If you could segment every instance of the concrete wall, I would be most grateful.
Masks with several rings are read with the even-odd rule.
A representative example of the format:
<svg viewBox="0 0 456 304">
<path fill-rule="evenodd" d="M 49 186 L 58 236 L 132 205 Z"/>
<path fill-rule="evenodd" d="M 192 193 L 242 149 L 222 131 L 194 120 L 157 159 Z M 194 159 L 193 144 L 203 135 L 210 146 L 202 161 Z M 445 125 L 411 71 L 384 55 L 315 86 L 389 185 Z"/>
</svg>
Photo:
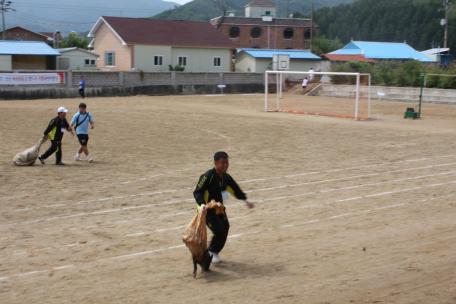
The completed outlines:
<svg viewBox="0 0 456 304">
<path fill-rule="evenodd" d="M 65 69 L 72 70 L 92 70 L 97 69 L 97 61 L 98 57 L 96 55 L 92 54 L 79 50 L 73 50 L 62 53 L 62 55 L 58 57 L 57 62 L 68 61 L 68 67 L 65 67 L 58 64 L 57 69 L 61 70 Z M 84 64 L 86 59 L 96 61 L 94 66 Z M 104 58 L 101 59 L 104 60 Z"/>
<path fill-rule="evenodd" d="M 246 73 L 196 73 L 174 72 L 153 73 L 135 72 L 79 71 L 66 71 L 67 84 L 63 85 L 33 86 L 0 86 L 0 99 L 26 99 L 49 98 L 68 98 L 78 96 L 77 88 L 80 77 L 83 75 L 87 83 L 87 96 L 124 96 L 141 94 L 152 95 L 195 94 L 213 94 L 220 93 L 220 89 L 216 85 L 222 84 L 226 84 L 225 93 L 259 93 L 264 91 L 262 74 Z"/>
<path fill-rule="evenodd" d="M 0 70 L 4 71 L 8 71 L 12 70 L 12 56 L 10 55 L 0 55 Z"/>
<path fill-rule="evenodd" d="M 119 39 L 115 35 L 113 31 L 111 31 L 107 25 L 103 23 L 98 30 L 96 34 L 94 45 L 94 53 L 98 54 L 99 58 L 97 67 L 104 70 L 119 71 L 127 71 L 131 70 L 132 66 L 133 57 L 132 56 L 132 47 L 127 45 L 123 45 Z M 105 63 L 105 52 L 115 52 L 115 66 L 107 66 Z"/>
</svg>

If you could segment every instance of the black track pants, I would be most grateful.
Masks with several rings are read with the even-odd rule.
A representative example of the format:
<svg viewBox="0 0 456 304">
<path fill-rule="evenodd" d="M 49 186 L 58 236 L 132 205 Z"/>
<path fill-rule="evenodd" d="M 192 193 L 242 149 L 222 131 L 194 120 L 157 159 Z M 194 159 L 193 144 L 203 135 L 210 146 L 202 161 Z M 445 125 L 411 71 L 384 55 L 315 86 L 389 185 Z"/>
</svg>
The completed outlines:
<svg viewBox="0 0 456 304">
<path fill-rule="evenodd" d="M 214 235 L 210 243 L 208 250 L 217 254 L 224 248 L 227 238 L 229 230 L 230 225 L 228 219 L 226 215 L 216 215 L 214 211 L 209 210 L 207 214 L 206 221 L 208 227 L 210 228 Z"/>
<path fill-rule="evenodd" d="M 61 141 L 51 141 L 51 145 L 49 149 L 41 156 L 42 159 L 46 159 L 55 152 L 56 154 L 56 163 L 60 163 L 62 160 L 62 156 Z"/>
</svg>

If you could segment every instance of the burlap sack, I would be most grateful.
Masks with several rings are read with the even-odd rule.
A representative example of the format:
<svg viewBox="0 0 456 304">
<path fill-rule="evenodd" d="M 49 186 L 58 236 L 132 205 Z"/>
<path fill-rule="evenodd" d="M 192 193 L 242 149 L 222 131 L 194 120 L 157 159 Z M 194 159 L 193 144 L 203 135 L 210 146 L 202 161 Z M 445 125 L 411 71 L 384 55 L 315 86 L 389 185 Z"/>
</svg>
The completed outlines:
<svg viewBox="0 0 456 304">
<path fill-rule="evenodd" d="M 207 249 L 207 238 L 206 217 L 208 209 L 215 209 L 215 213 L 219 215 L 225 213 L 225 207 L 213 201 L 206 205 L 206 208 L 202 211 L 198 212 L 189 224 L 185 230 L 183 236 L 183 241 L 190 251 L 194 259 L 201 262 L 204 253 Z"/>
<path fill-rule="evenodd" d="M 34 164 L 39 155 L 39 151 L 44 142 L 46 142 L 47 139 L 43 137 L 40 140 L 37 144 L 30 148 L 29 148 L 22 152 L 17 154 L 14 158 L 13 161 L 15 165 L 20 166 L 30 166 Z"/>
</svg>

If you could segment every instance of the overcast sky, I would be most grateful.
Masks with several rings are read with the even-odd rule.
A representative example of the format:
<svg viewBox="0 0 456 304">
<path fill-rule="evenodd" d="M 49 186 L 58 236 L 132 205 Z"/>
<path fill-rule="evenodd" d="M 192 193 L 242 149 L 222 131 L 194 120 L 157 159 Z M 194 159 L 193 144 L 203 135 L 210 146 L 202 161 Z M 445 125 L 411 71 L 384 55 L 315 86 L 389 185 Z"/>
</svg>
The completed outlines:
<svg viewBox="0 0 456 304">
<path fill-rule="evenodd" d="M 179 4 L 184 4 L 189 2 L 193 0 L 170 0 L 171 2 L 175 2 Z"/>
</svg>

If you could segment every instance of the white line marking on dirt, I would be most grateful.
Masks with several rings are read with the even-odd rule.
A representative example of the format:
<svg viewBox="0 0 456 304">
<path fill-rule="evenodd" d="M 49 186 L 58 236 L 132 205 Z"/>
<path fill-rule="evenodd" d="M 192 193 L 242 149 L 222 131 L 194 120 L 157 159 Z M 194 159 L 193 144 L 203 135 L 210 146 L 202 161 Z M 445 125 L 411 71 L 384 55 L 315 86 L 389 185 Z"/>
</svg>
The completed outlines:
<svg viewBox="0 0 456 304">
<path fill-rule="evenodd" d="M 110 209 L 101 210 L 90 212 L 85 212 L 38 219 L 28 221 L 5 224 L 1 224 L 0 227 L 15 225 L 34 224 L 32 223 L 47 222 L 57 220 L 96 215 L 112 213 L 123 211 L 128 211 L 132 210 L 150 208 L 189 201 L 193 201 L 193 199 L 187 199 L 185 200 L 175 200 L 166 202 L 141 205 L 137 206 L 126 207 Z M 323 193 L 333 192 L 370 186 L 374 186 L 389 183 L 394 183 L 404 181 L 413 180 L 432 177 L 448 175 L 456 173 L 456 170 L 445 172 L 440 173 L 418 176 L 385 181 L 373 183 L 362 184 L 354 186 L 338 188 L 332 188 L 295 195 L 289 196 L 281 196 L 280 199 L 292 198 Z M 456 181 L 446 183 L 433 185 L 438 185 L 451 184 L 456 183 Z M 300 184 L 289 185 L 289 187 L 295 187 Z M 272 199 L 265 199 L 262 201 L 268 201 Z M 255 191 L 262 191 L 262 189 L 258 189 Z"/>
<path fill-rule="evenodd" d="M 384 206 L 362 211 L 342 214 L 320 219 L 314 219 L 299 223 L 293 223 L 284 225 L 274 228 L 270 228 L 263 230 L 259 230 L 231 235 L 229 238 L 235 239 L 247 235 L 257 234 L 274 230 L 290 228 L 306 225 L 319 223 L 323 221 L 337 220 L 337 219 L 349 216 L 355 216 L 369 213 L 397 208 L 409 205 L 413 205 L 417 203 L 430 202 L 434 200 L 449 197 L 454 195 L 446 195 L 444 196 L 436 197 L 429 199 L 425 199 L 417 202 L 403 203 Z M 177 245 L 145 251 L 127 254 L 106 258 L 101 258 L 92 262 L 98 262 L 102 261 L 123 259 L 143 256 L 182 248 L 186 245 Z M 11 279 L 49 272 L 49 270 L 40 270 L 36 271 L 15 274 L 11 276 L 0 277 L 0 281 L 6 281 Z M 76 267 L 73 265 L 66 265 L 58 267 L 53 267 L 52 270 L 62 270 Z"/>
<path fill-rule="evenodd" d="M 69 205 L 74 205 L 97 203 L 113 200 L 117 200 L 148 196 L 179 192 L 180 191 L 188 191 L 193 190 L 193 188 L 187 187 L 176 189 L 171 189 L 155 191 L 151 191 L 133 194 L 111 197 L 103 197 L 96 199 L 94 199 L 74 202 L 69 200 Z M 422 167 L 401 169 L 388 171 L 383 172 L 352 176 L 342 178 L 332 179 L 320 180 L 297 184 L 294 186 L 300 186 L 302 185 L 324 183 L 343 180 L 354 179 L 373 176 L 377 176 L 385 174 L 410 171 L 422 169 L 427 169 L 452 165 L 456 165 L 456 163 L 448 163 L 444 164 L 429 165 Z M 280 179 L 292 177 L 333 172 L 348 171 L 348 170 L 387 165 L 391 165 L 404 162 L 406 161 L 399 161 L 397 162 L 376 164 L 353 167 L 311 172 L 307 172 L 289 175 L 271 177 L 269 178 L 262 178 L 240 181 L 241 185 L 242 184 L 258 181 L 263 181 Z M 23 208 L 14 210 L 17 212 L 23 212 L 36 209 L 47 208 L 52 208 L 68 206 L 68 204 L 58 203 L 60 204 L 54 204 L 31 208 Z M 414 160 L 406 160 L 409 162 L 433 159 L 456 156 L 456 155 L 449 155 L 445 156 L 441 156 L 433 158 L 425 158 Z M 263 191 L 279 189 L 279 188 L 270 187 L 262 189 L 246 191 L 248 193 L 256 191 Z M 278 187 L 283 188 L 287 187 L 283 185 Z M 187 170 L 191 170 L 189 169 L 183 169 L 180 171 Z M 220 134 L 218 136 L 224 136 L 226 135 Z"/>
</svg>

